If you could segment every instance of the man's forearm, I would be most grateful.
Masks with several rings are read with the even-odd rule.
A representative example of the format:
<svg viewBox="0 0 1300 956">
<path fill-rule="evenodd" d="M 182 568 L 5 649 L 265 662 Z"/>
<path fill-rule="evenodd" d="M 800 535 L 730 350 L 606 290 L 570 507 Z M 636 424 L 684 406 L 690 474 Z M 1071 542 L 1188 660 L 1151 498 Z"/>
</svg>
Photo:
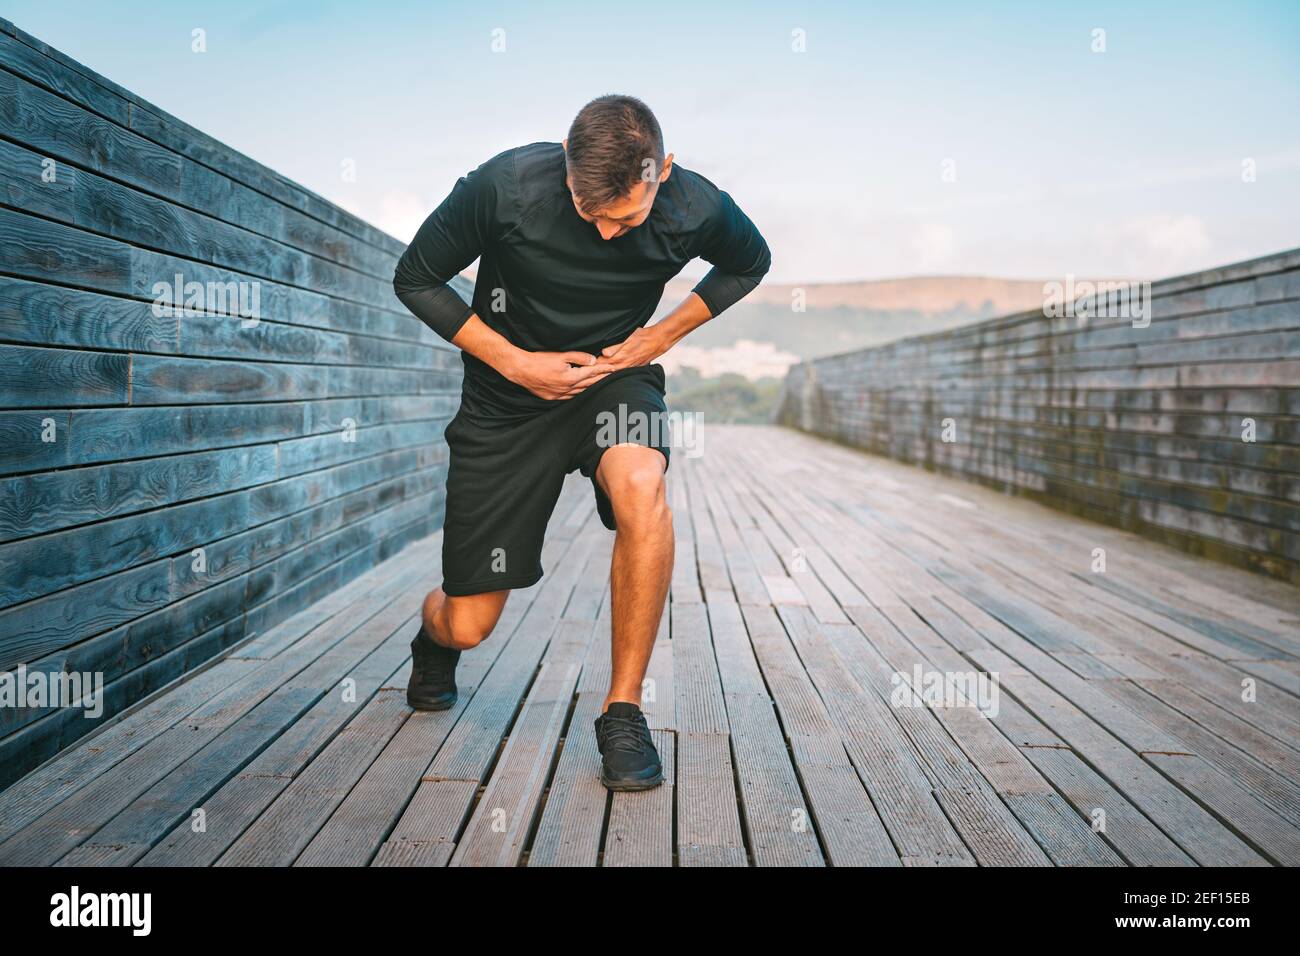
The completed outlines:
<svg viewBox="0 0 1300 956">
<path fill-rule="evenodd" d="M 660 321 L 646 330 L 657 336 L 661 347 L 661 354 L 669 350 L 688 334 L 708 321 L 713 317 L 708 307 L 698 294 L 691 292 L 682 303 Z"/>
<path fill-rule="evenodd" d="M 451 340 L 452 344 L 490 366 L 508 380 L 526 389 L 541 398 L 552 400 L 570 398 L 614 370 L 612 364 L 598 361 L 594 355 L 576 351 L 552 352 L 531 352 L 513 345 L 502 335 L 489 327 L 476 314 L 471 315 Z"/>
<path fill-rule="evenodd" d="M 512 373 L 523 350 L 513 344 L 501 334 L 491 328 L 475 314 L 471 314 L 451 340 L 452 344 L 473 356 L 491 367 L 508 379 L 513 379 Z"/>
</svg>

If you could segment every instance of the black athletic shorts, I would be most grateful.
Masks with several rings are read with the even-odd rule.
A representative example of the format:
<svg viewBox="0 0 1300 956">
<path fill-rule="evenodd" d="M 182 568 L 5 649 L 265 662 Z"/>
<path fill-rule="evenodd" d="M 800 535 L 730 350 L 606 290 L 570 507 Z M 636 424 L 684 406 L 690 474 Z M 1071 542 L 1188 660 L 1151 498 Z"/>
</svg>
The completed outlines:
<svg viewBox="0 0 1300 956">
<path fill-rule="evenodd" d="M 456 596 L 532 586 L 544 575 L 540 560 L 545 530 L 568 473 L 578 470 L 592 481 L 599 515 L 607 528 L 615 529 L 612 507 L 594 477 L 603 452 L 614 444 L 635 443 L 657 448 L 668 459 L 667 428 L 654 427 L 666 415 L 664 370 L 657 364 L 616 371 L 574 397 L 521 424 L 490 428 L 471 423 L 459 412 L 444 432 L 450 452 L 447 480 L 443 548 L 444 592 Z"/>
</svg>

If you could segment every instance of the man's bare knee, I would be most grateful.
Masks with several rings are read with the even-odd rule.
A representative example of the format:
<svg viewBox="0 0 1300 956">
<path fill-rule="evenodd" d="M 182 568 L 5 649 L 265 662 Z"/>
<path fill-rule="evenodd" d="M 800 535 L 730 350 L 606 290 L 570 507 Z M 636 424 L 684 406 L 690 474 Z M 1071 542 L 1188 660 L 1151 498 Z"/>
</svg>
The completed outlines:
<svg viewBox="0 0 1300 956">
<path fill-rule="evenodd" d="M 453 626 L 447 634 L 449 646 L 457 650 L 468 650 L 476 647 L 489 636 L 490 631 L 486 632 L 482 629 L 463 625 L 459 627 Z"/>
<path fill-rule="evenodd" d="M 421 613 L 422 623 L 425 631 L 431 634 L 438 629 L 437 619 L 440 611 L 447 597 L 442 588 L 438 587 L 428 593 L 424 600 Z"/>
<path fill-rule="evenodd" d="M 461 597 L 446 596 L 440 609 L 439 622 L 440 642 L 459 650 L 472 649 L 488 638 L 495 627 L 509 592 L 502 591 Z"/>
<path fill-rule="evenodd" d="M 611 467 L 605 468 L 602 460 L 604 483 L 619 525 L 650 526 L 672 519 L 667 503 L 663 456 L 653 449 L 638 447 L 610 462 Z M 612 449 L 605 454 L 607 458 L 615 451 L 621 449 Z"/>
</svg>

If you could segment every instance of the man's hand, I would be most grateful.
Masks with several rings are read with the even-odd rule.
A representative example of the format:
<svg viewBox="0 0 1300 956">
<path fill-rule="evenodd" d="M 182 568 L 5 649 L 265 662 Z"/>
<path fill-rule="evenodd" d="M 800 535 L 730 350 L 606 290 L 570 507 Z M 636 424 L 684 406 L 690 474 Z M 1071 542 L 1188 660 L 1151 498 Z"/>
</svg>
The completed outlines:
<svg viewBox="0 0 1300 956">
<path fill-rule="evenodd" d="M 542 398 L 550 400 L 571 398 L 614 370 L 612 364 L 600 361 L 593 355 L 579 351 L 557 352 L 529 352 L 515 346 L 499 333 L 487 326 L 477 315 L 471 314 L 451 341 L 455 345 L 492 367 L 506 378 Z"/>
<path fill-rule="evenodd" d="M 554 400 L 571 398 L 613 371 L 615 366 L 609 362 L 600 362 L 595 356 L 582 352 L 531 352 L 518 350 L 501 370 L 507 378 L 543 399 Z"/>
<path fill-rule="evenodd" d="M 681 304 L 659 322 L 654 325 L 636 329 L 624 342 L 602 349 L 602 358 L 615 370 L 649 364 L 668 351 L 691 331 L 712 318 L 707 306 L 699 295 L 692 291 Z"/>
<path fill-rule="evenodd" d="M 602 358 L 616 370 L 649 364 L 665 352 L 671 343 L 665 342 L 663 335 L 656 330 L 658 326 L 639 328 L 621 343 L 602 349 Z"/>
<path fill-rule="evenodd" d="M 489 365 L 508 379 L 543 399 L 552 400 L 571 398 L 614 371 L 648 364 L 666 352 L 689 332 L 709 320 L 711 316 L 705 302 L 693 291 L 676 309 L 655 325 L 638 329 L 622 342 L 604 349 L 599 358 L 584 352 L 529 352 L 515 346 L 472 313 L 451 341 L 455 345 Z"/>
</svg>

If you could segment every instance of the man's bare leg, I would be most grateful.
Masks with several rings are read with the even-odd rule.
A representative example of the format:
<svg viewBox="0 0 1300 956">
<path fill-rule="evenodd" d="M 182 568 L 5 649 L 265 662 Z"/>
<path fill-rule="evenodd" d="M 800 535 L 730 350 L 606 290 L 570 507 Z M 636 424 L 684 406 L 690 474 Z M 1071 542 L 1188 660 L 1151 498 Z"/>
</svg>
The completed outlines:
<svg viewBox="0 0 1300 956">
<path fill-rule="evenodd" d="M 407 689 L 407 703 L 415 709 L 426 711 L 444 710 L 454 706 L 458 698 L 455 673 L 461 652 L 475 647 L 490 634 L 497 622 L 509 594 L 506 590 L 459 597 L 448 596 L 440 587 L 426 595 L 422 611 L 422 627 L 411 643 L 412 664 Z"/>
<path fill-rule="evenodd" d="M 447 596 L 440 586 L 427 594 L 423 604 L 422 617 L 425 631 L 436 644 L 456 650 L 467 650 L 476 646 L 489 636 L 496 625 L 510 593 L 509 589 L 464 596 Z"/>
<path fill-rule="evenodd" d="M 643 680 L 648 666 L 668 592 L 674 557 L 674 539 L 671 512 L 667 504 L 664 474 L 667 464 L 662 452 L 640 445 L 619 445 L 605 451 L 595 476 L 612 504 L 617 527 L 611 567 L 611 609 L 612 613 L 611 682 L 603 709 L 618 701 L 641 705 Z"/>
</svg>

